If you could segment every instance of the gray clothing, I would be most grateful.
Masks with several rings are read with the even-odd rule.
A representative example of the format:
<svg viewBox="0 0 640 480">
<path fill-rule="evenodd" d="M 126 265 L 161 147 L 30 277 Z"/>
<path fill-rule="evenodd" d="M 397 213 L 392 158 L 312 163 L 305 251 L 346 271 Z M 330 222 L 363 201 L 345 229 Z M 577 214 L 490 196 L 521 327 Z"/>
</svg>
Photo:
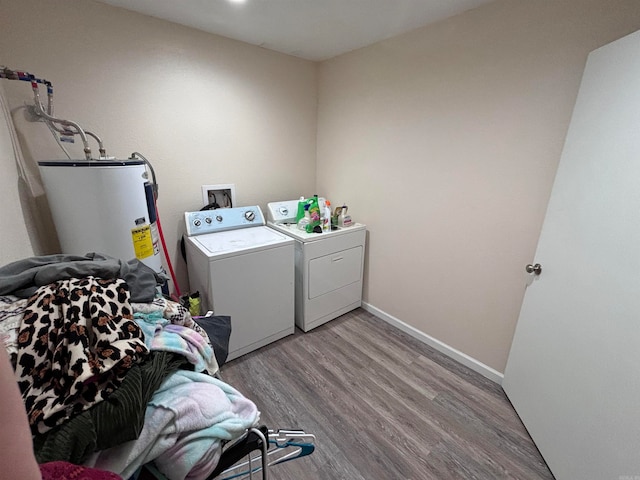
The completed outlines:
<svg viewBox="0 0 640 480">
<path fill-rule="evenodd" d="M 156 272 L 137 259 L 133 259 L 126 262 L 100 253 L 89 253 L 84 256 L 59 254 L 31 257 L 8 264 L 0 268 L 0 295 L 13 295 L 23 298 L 27 298 L 34 294 L 38 287 L 62 280 L 91 276 L 105 279 L 122 278 L 129 286 L 131 302 L 145 303 L 153 300 L 156 295 L 156 286 L 165 284 L 167 277 Z"/>
</svg>

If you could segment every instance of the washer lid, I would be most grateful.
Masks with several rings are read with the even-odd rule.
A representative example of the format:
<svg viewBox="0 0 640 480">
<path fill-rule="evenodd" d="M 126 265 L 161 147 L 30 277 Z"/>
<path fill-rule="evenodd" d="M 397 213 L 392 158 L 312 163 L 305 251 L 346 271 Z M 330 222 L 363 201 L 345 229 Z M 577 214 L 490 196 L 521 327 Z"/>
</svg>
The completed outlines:
<svg viewBox="0 0 640 480">
<path fill-rule="evenodd" d="M 237 229 L 200 235 L 188 238 L 209 256 L 253 249 L 278 244 L 294 242 L 292 238 L 265 226 L 256 226 L 256 227 Z"/>
</svg>

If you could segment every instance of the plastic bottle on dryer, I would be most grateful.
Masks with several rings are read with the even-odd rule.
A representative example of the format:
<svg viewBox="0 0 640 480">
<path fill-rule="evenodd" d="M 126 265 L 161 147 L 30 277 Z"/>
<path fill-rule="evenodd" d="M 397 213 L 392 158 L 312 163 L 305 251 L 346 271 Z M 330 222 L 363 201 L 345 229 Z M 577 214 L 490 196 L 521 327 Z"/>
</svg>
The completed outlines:
<svg viewBox="0 0 640 480">
<path fill-rule="evenodd" d="M 305 204 L 304 207 L 304 216 L 298 221 L 297 225 L 298 229 L 307 231 L 306 230 L 307 225 L 309 225 L 311 221 L 311 219 L 309 211 L 309 204 Z"/>
<path fill-rule="evenodd" d="M 326 233 L 331 231 L 331 219 L 332 215 L 331 208 L 331 203 L 330 201 L 325 199 L 325 202 L 323 220 L 322 227 L 323 233 Z"/>
<path fill-rule="evenodd" d="M 297 212 L 296 217 L 296 223 L 300 221 L 304 216 L 304 211 L 305 197 L 301 196 L 298 202 Z"/>
<path fill-rule="evenodd" d="M 352 220 L 350 215 L 347 215 L 348 207 L 344 203 L 340 210 L 340 214 L 338 220 L 338 226 L 342 228 L 351 226 L 352 224 Z"/>
</svg>

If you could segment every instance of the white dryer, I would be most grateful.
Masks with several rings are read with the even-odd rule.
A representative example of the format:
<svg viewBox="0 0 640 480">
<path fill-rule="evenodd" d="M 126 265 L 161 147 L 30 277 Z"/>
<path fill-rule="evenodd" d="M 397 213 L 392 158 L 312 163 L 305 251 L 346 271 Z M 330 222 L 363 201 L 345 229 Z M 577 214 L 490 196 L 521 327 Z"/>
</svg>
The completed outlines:
<svg viewBox="0 0 640 480">
<path fill-rule="evenodd" d="M 265 219 L 259 206 L 252 206 L 184 213 L 188 237 L 185 243 L 189 278 L 191 291 L 199 291 L 203 310 L 211 310 L 217 315 L 227 315 L 231 317 L 232 330 L 230 339 L 228 361 L 236 358 L 293 333 L 295 329 L 294 316 L 294 241 L 291 237 L 265 226 Z"/>
<path fill-rule="evenodd" d="M 363 273 L 366 236 L 366 225 L 356 223 L 351 226 L 323 233 L 309 233 L 299 229 L 295 223 L 298 200 L 273 202 L 268 204 L 268 226 L 295 239 L 295 324 L 306 332 L 362 305 Z"/>
</svg>

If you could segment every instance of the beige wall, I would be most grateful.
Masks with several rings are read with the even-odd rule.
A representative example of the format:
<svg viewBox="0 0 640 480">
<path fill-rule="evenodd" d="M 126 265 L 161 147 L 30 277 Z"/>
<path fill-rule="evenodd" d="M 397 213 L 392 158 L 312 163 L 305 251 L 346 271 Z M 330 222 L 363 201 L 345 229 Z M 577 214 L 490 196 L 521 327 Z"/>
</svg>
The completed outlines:
<svg viewBox="0 0 640 480">
<path fill-rule="evenodd" d="M 55 89 L 56 115 L 74 120 L 103 138 L 109 154 L 123 158 L 138 150 L 154 164 L 160 188 L 159 208 L 168 245 L 182 286 L 186 287 L 186 270 L 178 252 L 178 239 L 183 230 L 183 212 L 202 207 L 201 184 L 235 183 L 238 204 L 265 204 L 269 201 L 299 197 L 301 192 L 312 193 L 315 187 L 317 64 L 86 0 L 0 0 L 0 62 L 10 68 L 23 69 L 51 81 Z M 32 100 L 29 83 L 1 80 L 6 91 L 28 161 L 65 157 L 44 125 L 25 122 L 22 105 Z M 82 199 L 78 199 L 78 214 L 90 214 L 82 211 Z M 81 150 L 74 148 L 76 158 L 83 158 Z"/>
<path fill-rule="evenodd" d="M 0 173 L 0 187 L 2 206 L 0 210 L 0 231 L 2 235 L 0 243 L 0 265 L 33 255 L 33 251 L 25 219 L 21 197 L 21 192 L 25 191 L 24 182 L 20 182 L 17 168 L 18 162 L 16 158 L 20 151 L 16 134 L 14 129 L 9 110 L 4 102 L 2 84 L 0 84 Z"/>
<path fill-rule="evenodd" d="M 319 85 L 317 188 L 335 202 L 346 202 L 356 220 L 368 224 L 368 251 L 364 297 L 368 304 L 499 371 L 503 372 L 527 280 L 523 267 L 532 260 L 587 54 L 592 50 L 640 28 L 640 3 L 636 0 L 500 0 L 451 19 L 321 63 Z"/>
</svg>

